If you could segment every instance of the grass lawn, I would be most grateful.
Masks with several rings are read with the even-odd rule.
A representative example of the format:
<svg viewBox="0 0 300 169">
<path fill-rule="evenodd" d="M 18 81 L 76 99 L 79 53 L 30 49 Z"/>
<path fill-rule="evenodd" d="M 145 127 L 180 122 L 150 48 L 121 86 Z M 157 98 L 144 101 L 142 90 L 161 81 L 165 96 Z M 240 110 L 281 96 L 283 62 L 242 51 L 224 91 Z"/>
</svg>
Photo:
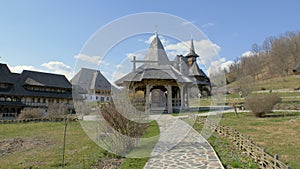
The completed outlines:
<svg viewBox="0 0 300 169">
<path fill-rule="evenodd" d="M 0 124 L 0 137 L 1 149 L 0 168 L 6 169 L 11 168 L 60 168 L 62 161 L 63 134 L 64 128 L 64 122 L 38 122 L 36 123 L 8 124 Z M 91 141 L 82 129 L 78 122 L 72 122 L 68 124 L 67 131 L 65 154 L 65 161 L 66 165 L 65 168 L 75 169 L 76 168 L 89 168 L 97 163 L 98 159 L 102 157 L 104 152 L 101 148 Z"/>
<path fill-rule="evenodd" d="M 292 76 L 282 77 L 278 77 L 266 80 L 263 80 L 257 81 L 254 87 L 254 90 L 261 90 L 261 88 L 265 88 L 267 90 L 286 89 L 294 89 L 295 87 L 299 87 L 300 80 L 299 75 L 290 75 Z M 227 89 L 235 89 L 239 87 L 240 86 L 240 82 L 238 81 L 236 81 L 227 85 Z"/>
<path fill-rule="evenodd" d="M 287 112 L 285 117 L 281 116 L 285 113 L 274 113 L 275 117 L 256 118 L 250 113 L 240 113 L 237 118 L 234 114 L 224 114 L 221 120 L 220 124 L 233 128 L 237 130 L 243 134 L 250 137 L 252 139 L 263 148 L 266 148 L 266 152 L 267 152 L 273 155 L 278 154 L 281 161 L 287 164 L 292 168 L 300 168 L 300 162 L 299 164 L 300 154 L 299 152 L 300 148 L 300 112 L 289 114 L 289 116 Z"/>
<path fill-rule="evenodd" d="M 214 149 L 219 157 L 222 163 L 225 168 L 245 168 L 254 169 L 258 168 L 258 165 L 252 159 L 247 156 L 235 146 L 227 139 L 224 138 L 220 136 L 216 133 L 213 133 L 211 137 L 208 140 L 208 141 Z M 194 128 L 198 131 L 200 132 L 201 131 L 203 127 L 203 123 L 195 123 L 193 127 Z M 200 117 L 198 118 L 202 118 L 204 117 Z"/>
<path fill-rule="evenodd" d="M 64 122 L 33 122 L 31 123 L 9 124 L 0 124 L 0 169 L 19 168 L 61 168 L 62 160 L 63 135 L 64 127 Z M 83 130 L 79 122 L 68 123 L 67 132 L 65 154 L 65 168 L 72 169 L 91 168 L 91 166 L 97 166 L 98 160 L 106 155 L 107 153 L 92 141 Z M 155 144 L 159 136 L 159 129 L 157 123 L 152 121 L 143 136 L 145 138 L 153 138 L 141 143 L 142 150 L 133 150 L 132 153 L 144 153 L 143 156 L 150 155 Z M 139 168 L 143 168 L 148 159 L 148 158 L 135 159 L 133 158 L 126 158 L 122 166 L 123 169 Z"/>
<path fill-rule="evenodd" d="M 140 152 L 142 155 L 143 156 L 148 155 L 146 156 L 150 156 L 153 149 L 156 143 L 159 138 L 159 127 L 156 121 L 153 121 L 149 123 L 149 126 L 143 136 L 143 138 L 148 138 L 146 141 L 141 143 L 142 147 L 142 149 L 133 150 L 132 153 L 133 156 L 137 157 L 137 156 Z M 121 167 L 121 169 L 143 169 L 145 165 L 149 158 L 126 158 Z"/>
</svg>

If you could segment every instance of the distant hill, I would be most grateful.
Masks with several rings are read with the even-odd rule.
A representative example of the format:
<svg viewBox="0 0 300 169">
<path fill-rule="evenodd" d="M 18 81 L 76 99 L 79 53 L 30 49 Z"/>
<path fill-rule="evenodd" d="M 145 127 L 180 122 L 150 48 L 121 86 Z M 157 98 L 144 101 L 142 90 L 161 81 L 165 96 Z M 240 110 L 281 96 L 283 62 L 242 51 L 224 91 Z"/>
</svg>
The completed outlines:
<svg viewBox="0 0 300 169">
<path fill-rule="evenodd" d="M 265 80 L 264 79 L 258 80 L 254 83 L 248 83 L 246 79 L 245 81 L 245 78 L 241 78 L 227 85 L 227 90 L 232 92 L 235 93 L 239 92 L 247 89 L 241 89 L 243 88 L 252 88 L 248 90 L 254 91 L 269 90 L 276 90 L 283 89 L 287 91 L 292 91 L 296 89 L 298 89 L 299 91 L 300 85 L 300 75 L 289 75 L 291 76 L 280 77 L 282 76 L 272 78 Z"/>
<path fill-rule="evenodd" d="M 298 62 L 300 62 L 300 31 L 295 31 L 293 32 L 287 32 L 277 37 L 267 37 L 262 45 L 254 44 L 252 45 L 252 49 L 249 55 L 238 58 L 235 61 L 229 68 L 229 70 L 225 70 L 226 80 L 228 87 L 232 90 L 241 90 L 246 93 L 252 90 L 270 90 L 286 88 L 292 89 L 300 87 L 300 80 L 299 76 L 295 75 L 293 71 Z"/>
</svg>

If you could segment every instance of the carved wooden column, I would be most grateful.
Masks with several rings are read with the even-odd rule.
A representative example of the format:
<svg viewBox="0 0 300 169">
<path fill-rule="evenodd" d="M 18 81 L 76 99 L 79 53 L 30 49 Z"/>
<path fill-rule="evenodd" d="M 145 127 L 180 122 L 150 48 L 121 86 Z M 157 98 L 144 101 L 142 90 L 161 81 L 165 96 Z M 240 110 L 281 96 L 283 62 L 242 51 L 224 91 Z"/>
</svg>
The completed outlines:
<svg viewBox="0 0 300 169">
<path fill-rule="evenodd" d="M 148 83 L 146 86 L 146 95 L 145 100 L 146 102 L 145 107 L 146 105 L 145 110 L 147 113 L 150 113 L 150 89 L 151 87 Z"/>
<path fill-rule="evenodd" d="M 167 95 L 168 109 L 168 113 L 172 113 L 173 112 L 172 105 L 172 92 L 171 85 L 167 85 L 167 90 L 168 94 Z"/>
<path fill-rule="evenodd" d="M 180 110 L 184 110 L 185 106 L 184 105 L 184 90 L 183 85 L 179 85 L 180 91 L 180 99 L 181 101 Z"/>
<path fill-rule="evenodd" d="M 186 108 L 189 109 L 190 108 L 189 105 L 189 94 L 190 92 L 188 86 L 186 86 L 186 95 L 187 99 L 186 104 Z"/>
</svg>

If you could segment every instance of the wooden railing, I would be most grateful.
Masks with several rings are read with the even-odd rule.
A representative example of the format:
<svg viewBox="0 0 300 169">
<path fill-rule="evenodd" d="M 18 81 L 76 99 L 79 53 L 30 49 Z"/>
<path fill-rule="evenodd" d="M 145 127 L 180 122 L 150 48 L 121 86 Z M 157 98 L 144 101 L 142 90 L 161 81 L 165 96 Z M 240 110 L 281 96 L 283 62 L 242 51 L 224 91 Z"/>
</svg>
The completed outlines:
<svg viewBox="0 0 300 169">
<path fill-rule="evenodd" d="M 39 118 L 35 118 L 21 119 L 12 119 L 4 120 L 0 120 L 0 124 L 5 124 L 16 123 L 20 123 L 37 122 L 60 122 L 64 121 L 64 117 L 56 117 L 52 119 L 50 119 L 47 117 L 43 117 Z M 71 115 L 67 117 L 68 119 L 68 121 L 78 121 L 78 117 L 75 115 Z"/>
<path fill-rule="evenodd" d="M 239 132 L 234 129 L 225 126 L 219 125 L 214 122 L 207 120 L 199 118 L 197 120 L 198 123 L 202 123 L 206 126 L 215 131 L 217 134 L 227 138 L 228 139 L 236 146 L 242 151 L 257 162 L 259 164 L 260 168 L 273 169 L 290 169 L 290 167 L 280 161 L 278 155 L 273 156 L 264 151 L 266 150 L 265 149 L 260 147 L 251 140 L 250 138 L 243 135 Z"/>
</svg>

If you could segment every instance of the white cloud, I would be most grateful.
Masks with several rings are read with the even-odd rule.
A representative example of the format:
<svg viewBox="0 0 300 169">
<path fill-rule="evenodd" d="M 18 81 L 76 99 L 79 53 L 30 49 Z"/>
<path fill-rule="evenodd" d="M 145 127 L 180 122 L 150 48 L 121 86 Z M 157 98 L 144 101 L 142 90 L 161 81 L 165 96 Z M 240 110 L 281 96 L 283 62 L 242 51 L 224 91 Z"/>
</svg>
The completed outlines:
<svg viewBox="0 0 300 169">
<path fill-rule="evenodd" d="M 191 23 L 191 25 L 196 23 L 194 22 L 196 21 L 185 21 L 180 24 L 185 25 L 190 25 Z"/>
<path fill-rule="evenodd" d="M 232 61 L 225 61 L 227 62 L 223 62 L 221 65 L 221 69 L 223 70 L 227 70 L 228 71 L 230 66 L 235 63 Z"/>
<path fill-rule="evenodd" d="M 247 51 L 245 52 L 240 56 L 243 57 L 249 57 L 254 55 L 255 54 L 251 51 Z"/>
<path fill-rule="evenodd" d="M 55 61 L 49 61 L 51 62 L 43 63 L 41 66 L 41 68 L 38 68 L 34 66 L 26 65 L 9 66 L 10 71 L 16 73 L 20 73 L 24 70 L 28 70 L 42 72 L 52 73 L 65 75 L 69 80 L 73 77 L 73 71 L 71 67 L 61 62 Z"/>
<path fill-rule="evenodd" d="M 40 72 L 44 71 L 33 66 L 26 65 L 22 65 L 12 66 L 8 65 L 8 66 L 11 71 L 12 72 L 16 73 L 20 73 L 24 70 L 38 71 Z"/>
<path fill-rule="evenodd" d="M 79 60 L 91 63 L 97 64 L 99 63 L 101 58 L 99 57 L 101 56 L 90 56 L 83 54 L 79 54 L 74 56 L 75 59 L 79 59 Z"/>
<path fill-rule="evenodd" d="M 170 42 L 163 37 L 164 36 L 158 35 L 160 40 L 161 40 L 161 41 L 163 45 L 166 45 Z M 144 42 L 148 44 L 152 44 L 151 43 L 155 37 L 157 35 L 151 35 L 153 36 L 149 37 L 149 39 L 145 41 Z"/>
<path fill-rule="evenodd" d="M 208 73 L 213 73 L 216 68 L 219 69 L 217 70 L 223 69 L 221 70 L 228 69 L 229 65 L 233 63 L 232 61 L 226 61 L 226 58 L 219 58 L 218 56 L 219 50 L 220 52 L 221 47 L 214 43 L 208 40 L 204 40 L 196 41 L 194 39 L 194 44 L 195 52 L 200 56 L 198 59 L 198 63 L 200 64 L 206 68 Z M 181 55 L 179 54 L 185 55 L 189 52 L 190 46 L 190 41 L 184 41 L 174 44 L 170 44 L 164 45 L 167 54 L 170 60 L 173 60 L 176 55 Z M 144 59 L 146 52 L 138 52 L 134 53 L 128 53 L 126 54 L 127 58 L 131 60 L 133 56 L 136 56 L 138 60 L 139 59 Z M 124 68 L 122 67 L 124 66 L 120 65 L 116 68 L 119 69 L 119 70 L 115 77 L 120 77 L 125 74 L 119 72 L 126 72 L 125 70 L 119 71 Z M 149 38 L 148 41 L 151 41 L 151 38 Z M 154 37 L 153 35 L 152 38 Z"/>
<path fill-rule="evenodd" d="M 51 61 L 47 63 L 42 63 L 44 64 L 40 65 L 50 70 L 54 70 L 52 71 L 59 70 L 63 70 L 70 71 L 71 69 L 71 67 L 61 62 L 57 61 Z"/>
<path fill-rule="evenodd" d="M 73 71 L 71 67 L 61 62 L 55 61 L 51 61 L 47 63 L 43 63 L 41 66 L 47 69 L 46 70 L 46 71 L 52 73 L 60 74 L 64 75 L 69 79 L 71 79 L 73 76 Z"/>
<path fill-rule="evenodd" d="M 225 70 L 229 70 L 230 65 L 231 65 L 235 62 L 231 61 L 226 61 L 226 58 L 222 57 L 224 58 L 217 59 L 219 60 L 212 61 L 207 71 L 208 75 L 212 75 L 220 72 L 221 71 Z"/>
<path fill-rule="evenodd" d="M 216 59 L 221 48 L 221 47 L 214 43 L 208 40 L 201 40 L 199 41 L 194 41 L 194 45 L 195 51 L 200 57 L 201 63 L 202 63 L 207 66 L 209 65 L 211 61 Z M 186 55 L 189 51 L 190 45 L 190 41 L 183 41 L 176 44 L 171 44 L 166 46 L 165 48 L 167 53 L 170 58 L 174 57 L 179 54 Z"/>
<path fill-rule="evenodd" d="M 210 22 L 202 25 L 201 24 L 201 28 L 206 29 L 215 25 L 216 24 Z"/>
</svg>

